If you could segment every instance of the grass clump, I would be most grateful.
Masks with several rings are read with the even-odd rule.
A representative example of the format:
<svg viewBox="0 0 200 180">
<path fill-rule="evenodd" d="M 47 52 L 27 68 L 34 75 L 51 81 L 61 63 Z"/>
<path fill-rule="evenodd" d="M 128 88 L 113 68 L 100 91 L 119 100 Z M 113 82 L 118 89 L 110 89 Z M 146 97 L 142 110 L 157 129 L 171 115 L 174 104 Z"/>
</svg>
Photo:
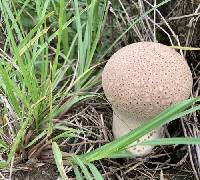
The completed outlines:
<svg viewBox="0 0 200 180">
<path fill-rule="evenodd" d="M 78 1 L 68 2 L 63 0 L 58 3 L 49 1 L 42 3 L 38 1 L 34 2 L 26 1 L 24 6 L 18 9 L 21 2 L 11 3 L 3 1 L 0 4 L 6 33 L 6 37 L 2 53 L 0 67 L 2 98 L 6 99 L 9 109 L 5 107 L 11 117 L 5 120 L 9 120 L 1 127 L 1 134 L 5 134 L 12 138 L 7 143 L 2 138 L 1 143 L 2 148 L 7 151 L 8 156 L 7 163 L 10 163 L 12 159 L 16 156 L 16 152 L 20 149 L 26 149 L 32 146 L 37 142 L 46 137 L 50 143 L 52 139 L 58 140 L 64 137 L 66 138 L 70 135 L 75 134 L 75 130 L 65 127 L 65 128 L 54 125 L 53 121 L 59 114 L 68 110 L 78 102 L 95 95 L 89 92 L 89 89 L 99 83 L 98 74 L 99 72 L 95 70 L 92 63 L 98 40 L 99 40 L 105 16 L 106 2 L 99 3 L 95 1 L 84 3 L 80 12 Z M 32 29 L 28 30 L 22 25 L 24 24 L 22 15 L 27 12 L 25 8 L 34 9 L 36 6 L 36 11 L 34 16 L 30 15 L 37 23 L 32 25 Z M 53 31 L 55 25 L 51 26 L 51 22 L 53 18 L 58 18 L 57 30 Z M 28 132 L 32 133 L 34 137 L 31 142 L 25 137 Z M 69 17 L 64 10 L 71 7 L 73 9 Z M 85 15 L 87 20 L 82 23 L 81 16 Z M 94 20 L 94 14 L 99 14 L 99 18 Z M 55 136 L 53 134 L 59 130 L 60 135 Z M 9 122 L 12 118 L 14 122 Z M 10 57 L 7 52 L 12 54 Z"/>
</svg>

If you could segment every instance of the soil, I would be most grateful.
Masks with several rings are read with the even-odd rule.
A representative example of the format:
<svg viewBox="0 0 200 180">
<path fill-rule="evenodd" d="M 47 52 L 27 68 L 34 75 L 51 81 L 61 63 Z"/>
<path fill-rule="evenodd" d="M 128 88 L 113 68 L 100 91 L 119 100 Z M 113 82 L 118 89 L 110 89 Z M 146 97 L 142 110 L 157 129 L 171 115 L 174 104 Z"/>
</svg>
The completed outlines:
<svg viewBox="0 0 200 180">
<path fill-rule="evenodd" d="M 58 178 L 58 174 L 57 170 L 55 166 L 50 164 L 46 164 L 39 167 L 27 168 L 23 168 L 23 170 L 19 170 L 16 166 L 16 168 L 13 173 L 12 180 L 54 180 Z M 7 179 L 9 177 L 8 173 L 4 175 Z"/>
</svg>

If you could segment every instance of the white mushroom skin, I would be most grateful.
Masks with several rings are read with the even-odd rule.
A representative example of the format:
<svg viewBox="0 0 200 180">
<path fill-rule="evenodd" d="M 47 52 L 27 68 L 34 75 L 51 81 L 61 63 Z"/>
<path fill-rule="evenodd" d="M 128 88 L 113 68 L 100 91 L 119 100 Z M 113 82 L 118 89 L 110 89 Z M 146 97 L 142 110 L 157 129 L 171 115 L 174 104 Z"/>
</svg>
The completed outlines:
<svg viewBox="0 0 200 180">
<path fill-rule="evenodd" d="M 102 83 L 105 94 L 107 98 L 112 105 L 113 109 L 113 133 L 115 138 L 121 137 L 123 135 L 136 128 L 144 122 L 152 118 L 173 104 L 177 103 L 188 98 L 190 95 L 192 88 L 192 75 L 189 66 L 183 57 L 173 49 L 160 43 L 148 42 L 141 42 L 137 43 L 134 43 L 124 47 L 116 52 L 108 61 L 104 69 L 102 76 Z M 134 142 L 128 150 L 135 156 L 143 156 L 149 154 L 154 146 L 145 146 L 139 145 L 133 146 Z M 158 138 L 163 136 L 163 128 L 159 128 L 143 136 L 139 141 L 148 140 Z"/>
</svg>

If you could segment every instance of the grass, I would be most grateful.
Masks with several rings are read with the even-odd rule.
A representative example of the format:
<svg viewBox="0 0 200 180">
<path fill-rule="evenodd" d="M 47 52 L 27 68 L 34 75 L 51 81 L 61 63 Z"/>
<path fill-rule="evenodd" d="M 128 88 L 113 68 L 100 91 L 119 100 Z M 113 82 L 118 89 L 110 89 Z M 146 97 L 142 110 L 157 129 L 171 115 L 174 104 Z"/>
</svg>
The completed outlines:
<svg viewBox="0 0 200 180">
<path fill-rule="evenodd" d="M 67 179 L 63 159 L 65 155 L 60 149 L 59 144 L 66 139 L 74 138 L 91 132 L 59 125 L 54 122 L 62 113 L 71 110 L 76 105 L 84 101 L 102 95 L 92 91 L 99 86 L 101 82 L 100 78 L 102 69 L 103 60 L 126 34 L 149 14 L 170 1 L 170 0 L 163 1 L 143 14 L 132 22 L 128 26 L 115 41 L 107 48 L 99 42 L 103 35 L 106 31 L 105 26 L 105 21 L 108 11 L 108 5 L 106 0 L 98 1 L 93 0 L 81 1 L 76 0 L 68 1 L 61 0 L 59 1 L 38 1 L 27 0 L 24 2 L 19 0 L 11 2 L 0 0 L 1 15 L 3 20 L 3 26 L 5 33 L 5 41 L 0 55 L 1 59 L 0 64 L 1 99 L 4 106 L 4 111 L 0 120 L 0 152 L 7 155 L 7 159 L 0 161 L 0 168 L 5 168 L 13 165 L 16 158 L 21 162 L 28 159 L 39 157 L 41 149 L 51 145 L 56 165 L 62 179 Z M 167 109 L 156 117 L 124 136 L 87 153 L 80 155 L 72 155 L 67 158 L 67 162 L 72 166 L 77 179 L 84 179 L 83 176 L 87 179 L 103 179 L 102 175 L 93 163 L 104 158 L 123 157 L 128 157 L 130 154 L 122 153 L 129 145 L 147 133 L 160 126 L 200 109 L 199 105 L 193 106 L 200 98 L 196 97 L 182 102 Z M 200 144 L 200 138 L 169 138 L 152 141 L 143 142 L 143 144 L 165 145 L 174 144 Z M 21 156 L 20 151 L 28 152 L 25 157 Z M 40 147 L 40 142 L 44 142 L 44 146 Z"/>
</svg>

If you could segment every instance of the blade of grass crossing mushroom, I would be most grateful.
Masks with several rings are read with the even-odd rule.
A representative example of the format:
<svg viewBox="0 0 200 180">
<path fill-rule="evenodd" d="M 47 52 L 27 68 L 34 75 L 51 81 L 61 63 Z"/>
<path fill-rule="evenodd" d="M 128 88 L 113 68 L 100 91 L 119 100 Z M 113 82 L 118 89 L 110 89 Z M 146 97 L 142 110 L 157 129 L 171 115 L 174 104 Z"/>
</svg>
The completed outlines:
<svg viewBox="0 0 200 180">
<path fill-rule="evenodd" d="M 138 144 L 145 145 L 175 145 L 173 144 L 178 145 L 191 145 L 200 144 L 200 138 L 184 137 L 179 137 L 175 138 L 162 138 L 153 140 L 145 141 Z"/>
<path fill-rule="evenodd" d="M 175 114 L 171 119 L 177 119 L 182 117 L 186 115 L 196 111 L 199 110 L 200 110 L 200 105 L 196 106 L 195 106 L 189 109 L 179 113 Z M 170 119 L 169 121 L 171 121 Z"/>
<path fill-rule="evenodd" d="M 59 147 L 56 142 L 53 142 L 52 145 L 52 149 L 56 165 L 61 176 L 63 180 L 67 180 L 69 178 L 67 178 L 63 164 L 62 158 L 62 154 Z"/>
<path fill-rule="evenodd" d="M 172 106 L 168 108 L 157 116 L 148 122 L 143 124 L 139 127 L 125 135 L 95 150 L 85 154 L 84 154 L 79 157 L 86 163 L 87 163 L 114 155 L 114 154 L 123 150 L 129 145 L 144 135 L 156 128 L 170 122 L 170 121 L 175 120 L 178 116 L 176 115 L 180 113 L 183 111 L 194 103 L 200 100 L 200 97 L 196 97 L 198 98 L 194 98 L 183 101 L 182 102 Z M 194 112 L 196 109 L 191 108 L 189 112 L 187 113 Z M 181 116 L 184 114 L 180 114 Z"/>
<path fill-rule="evenodd" d="M 168 145 L 199 145 L 200 143 L 200 138 L 183 137 L 178 137 L 176 138 L 163 138 L 152 140 L 145 141 L 137 144 L 138 145 Z M 124 151 L 117 153 L 115 155 L 108 157 L 111 158 L 134 158 L 133 155 L 128 152 Z"/>
</svg>

